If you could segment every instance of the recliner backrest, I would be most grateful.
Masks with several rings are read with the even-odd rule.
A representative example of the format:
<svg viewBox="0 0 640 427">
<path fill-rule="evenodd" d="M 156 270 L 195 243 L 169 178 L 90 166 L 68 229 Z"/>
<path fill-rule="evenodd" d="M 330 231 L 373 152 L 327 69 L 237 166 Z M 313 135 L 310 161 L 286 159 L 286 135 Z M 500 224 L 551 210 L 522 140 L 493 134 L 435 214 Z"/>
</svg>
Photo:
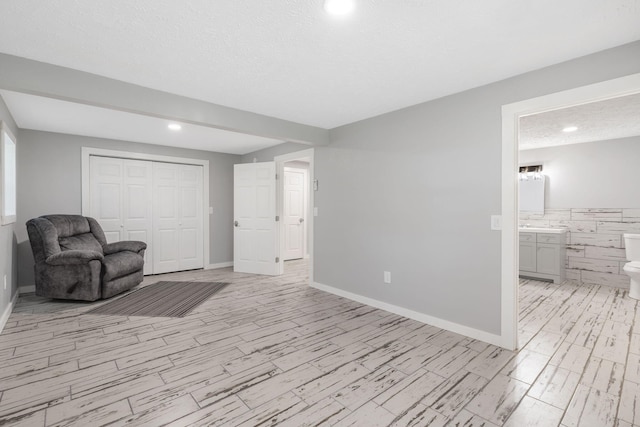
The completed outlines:
<svg viewBox="0 0 640 427">
<path fill-rule="evenodd" d="M 28 221 L 27 226 L 32 248 L 36 262 L 42 262 L 50 256 L 62 251 L 73 250 L 89 250 L 103 253 L 102 247 L 106 242 L 103 230 L 95 219 L 78 215 L 46 215 Z"/>
</svg>

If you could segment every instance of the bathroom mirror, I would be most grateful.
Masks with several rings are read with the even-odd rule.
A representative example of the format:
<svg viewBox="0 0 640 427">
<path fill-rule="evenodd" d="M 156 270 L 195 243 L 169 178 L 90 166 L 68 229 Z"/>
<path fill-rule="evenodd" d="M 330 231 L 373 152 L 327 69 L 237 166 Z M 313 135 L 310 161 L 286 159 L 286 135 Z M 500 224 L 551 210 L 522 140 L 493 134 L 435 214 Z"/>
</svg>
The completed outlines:
<svg viewBox="0 0 640 427">
<path fill-rule="evenodd" d="M 522 212 L 544 214 L 545 186 L 545 176 L 539 173 L 520 173 L 519 186 L 519 211 Z"/>
<path fill-rule="evenodd" d="M 0 212 L 2 225 L 13 223 L 16 221 L 16 139 L 4 122 L 0 122 L 0 176 L 1 184 L 0 188 L 1 194 L 0 203 Z"/>
</svg>

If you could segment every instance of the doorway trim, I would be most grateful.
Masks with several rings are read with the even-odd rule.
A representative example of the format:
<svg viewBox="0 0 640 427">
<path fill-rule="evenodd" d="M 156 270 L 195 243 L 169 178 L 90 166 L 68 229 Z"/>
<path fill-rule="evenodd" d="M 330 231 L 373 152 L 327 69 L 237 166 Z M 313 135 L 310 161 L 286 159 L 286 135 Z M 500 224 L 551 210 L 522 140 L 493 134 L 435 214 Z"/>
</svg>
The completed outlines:
<svg viewBox="0 0 640 427">
<path fill-rule="evenodd" d="M 304 177 L 303 182 L 304 191 L 303 198 L 303 218 L 305 222 L 307 222 L 310 214 L 310 200 L 309 191 L 310 187 L 309 180 L 309 167 L 307 162 L 307 168 L 301 168 L 290 166 L 290 162 L 284 162 L 283 181 L 283 189 L 287 186 L 286 179 L 287 174 L 296 171 L 302 173 Z M 302 259 L 309 259 L 308 230 L 307 223 L 303 223 L 302 242 Z M 285 224 L 287 213 L 285 208 L 286 206 L 286 201 L 283 197 L 283 209 L 282 224 L 283 228 L 282 237 L 283 246 L 282 251 L 286 252 L 287 248 L 286 237 L 286 229 Z M 288 260 L 283 256 L 283 261 Z M 299 258 L 291 258 L 295 260 Z"/>
<path fill-rule="evenodd" d="M 227 264 L 221 265 L 210 264 L 210 225 L 209 202 L 209 160 L 186 158 L 125 151 L 103 149 L 91 147 L 81 147 L 81 169 L 82 215 L 87 216 L 90 211 L 90 156 L 95 156 L 112 157 L 126 159 L 152 161 L 170 163 L 203 166 L 203 171 L 203 268 L 204 270 L 229 266 Z"/>
<path fill-rule="evenodd" d="M 502 221 L 501 244 L 501 335 L 502 347 L 511 350 L 517 349 L 518 301 L 518 259 L 519 255 L 518 238 L 518 188 L 517 184 L 519 119 L 524 116 L 633 94 L 640 93 L 640 73 L 627 76 L 538 97 L 502 106 L 502 204 L 501 209 Z"/>
<path fill-rule="evenodd" d="M 283 219 L 284 168 L 286 162 L 303 159 L 308 160 L 309 164 L 308 177 L 307 182 L 308 186 L 307 190 L 309 195 L 309 211 L 307 217 L 307 241 L 309 257 L 311 261 L 309 263 L 309 285 L 311 286 L 314 282 L 313 278 L 314 256 L 314 246 L 313 242 L 315 195 L 314 186 L 314 149 L 312 148 L 273 157 L 276 164 L 276 172 L 278 177 L 276 188 L 276 197 L 277 215 Z M 282 227 L 282 221 L 279 221 L 278 226 L 277 253 L 280 259 L 278 269 L 281 275 L 284 271 L 284 263 L 282 255 L 283 247 L 282 243 L 284 238 L 284 227 Z"/>
</svg>

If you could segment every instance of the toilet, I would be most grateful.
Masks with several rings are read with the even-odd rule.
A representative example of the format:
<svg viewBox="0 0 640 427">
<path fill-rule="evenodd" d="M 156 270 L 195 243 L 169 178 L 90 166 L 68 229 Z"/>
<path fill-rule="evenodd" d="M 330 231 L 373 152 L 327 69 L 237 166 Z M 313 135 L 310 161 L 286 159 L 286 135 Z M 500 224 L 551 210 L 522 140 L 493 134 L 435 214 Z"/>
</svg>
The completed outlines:
<svg viewBox="0 0 640 427">
<path fill-rule="evenodd" d="M 626 249 L 626 256 L 629 261 L 623 268 L 624 272 L 631 278 L 630 285 L 629 297 L 636 299 L 640 299 L 640 234 L 624 234 L 625 245 Z"/>
</svg>

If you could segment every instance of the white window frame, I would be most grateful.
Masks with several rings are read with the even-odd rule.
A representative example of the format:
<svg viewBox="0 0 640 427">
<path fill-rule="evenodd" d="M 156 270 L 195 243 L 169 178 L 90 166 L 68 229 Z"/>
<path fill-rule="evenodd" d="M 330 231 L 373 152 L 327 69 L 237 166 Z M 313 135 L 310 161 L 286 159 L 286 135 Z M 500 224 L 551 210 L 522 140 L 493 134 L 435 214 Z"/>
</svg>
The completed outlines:
<svg viewBox="0 0 640 427">
<path fill-rule="evenodd" d="M 0 121 L 0 190 L 1 194 L 0 201 L 0 208 L 1 224 L 6 225 L 16 223 L 17 205 L 17 140 L 5 122 Z"/>
</svg>

